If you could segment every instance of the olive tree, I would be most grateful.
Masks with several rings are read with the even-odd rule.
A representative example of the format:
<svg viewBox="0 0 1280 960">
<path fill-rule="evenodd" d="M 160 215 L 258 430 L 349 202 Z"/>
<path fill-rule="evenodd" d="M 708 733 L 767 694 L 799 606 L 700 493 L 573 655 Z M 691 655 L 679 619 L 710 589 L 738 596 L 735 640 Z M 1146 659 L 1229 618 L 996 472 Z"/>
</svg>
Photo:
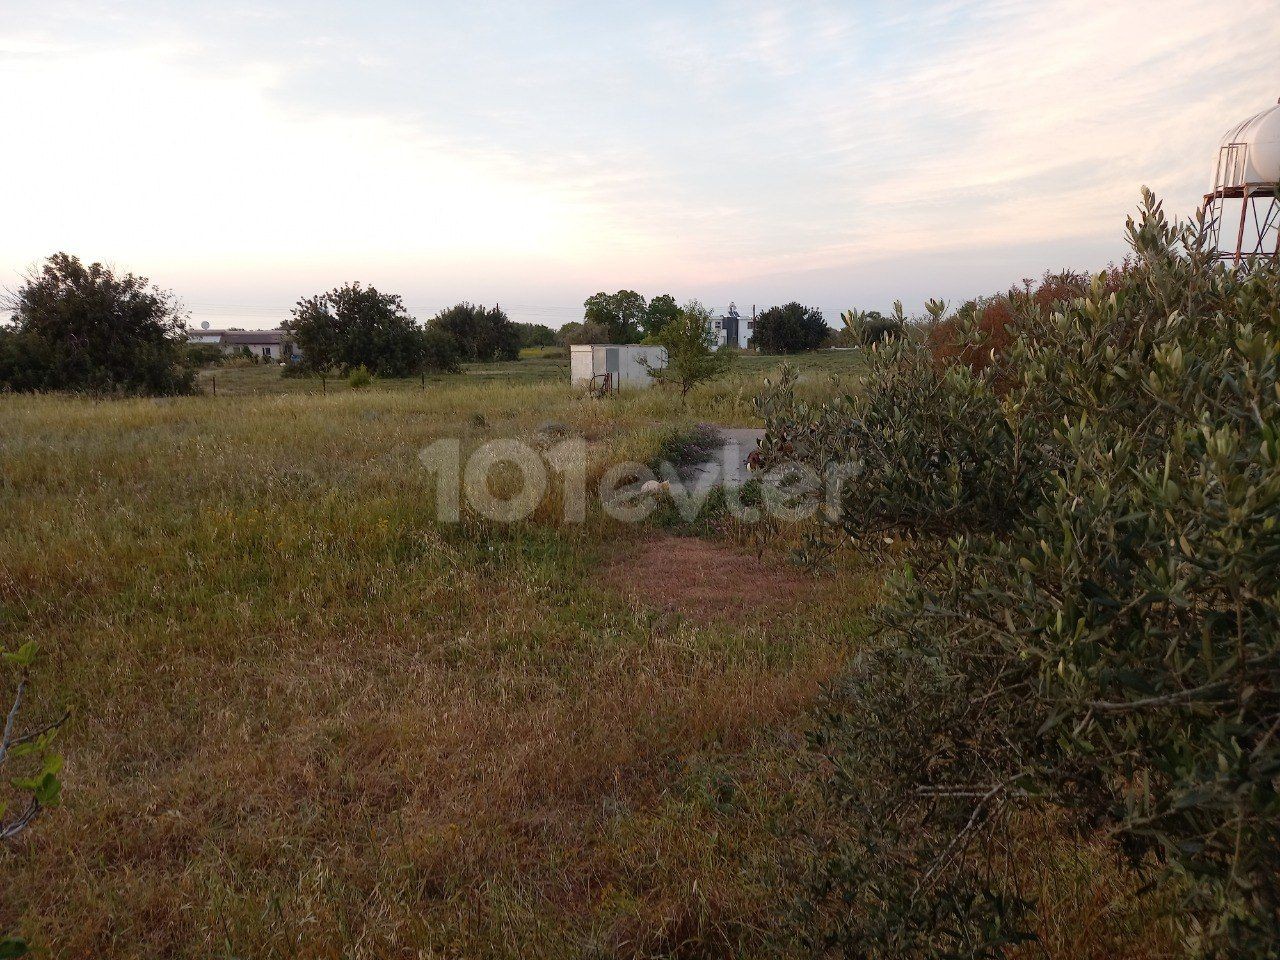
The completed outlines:
<svg viewBox="0 0 1280 960">
<path fill-rule="evenodd" d="M 1121 277 L 1100 275 L 1080 293 L 1052 303 L 1023 300 L 1011 344 L 986 367 L 939 369 L 924 345 L 901 343 L 876 350 L 863 395 L 813 409 L 784 390 L 766 400 L 766 463 L 786 450 L 816 467 L 849 466 L 835 526 L 872 550 L 886 536 L 907 543 L 907 563 L 892 580 L 875 615 L 881 628 L 832 691 L 813 743 L 827 765 L 827 795 L 840 811 L 857 811 L 850 834 L 813 862 L 812 936 L 853 955 L 990 957 L 1036 934 L 1038 905 L 999 870 L 1015 818 L 1059 816 L 1081 833 L 1107 836 L 1177 911 L 1184 941 L 1200 956 L 1272 957 L 1280 926 L 1280 469 L 1280 265 L 1265 262 L 1237 271 L 1215 263 L 1200 222 L 1172 225 L 1150 194 L 1127 231 L 1134 258 Z"/>
</svg>

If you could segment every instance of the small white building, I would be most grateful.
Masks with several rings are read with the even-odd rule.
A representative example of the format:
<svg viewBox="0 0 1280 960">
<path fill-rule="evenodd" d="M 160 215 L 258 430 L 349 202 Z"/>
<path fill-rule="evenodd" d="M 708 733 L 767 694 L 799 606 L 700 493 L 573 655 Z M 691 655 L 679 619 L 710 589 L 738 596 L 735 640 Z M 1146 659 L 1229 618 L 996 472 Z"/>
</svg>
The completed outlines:
<svg viewBox="0 0 1280 960">
<path fill-rule="evenodd" d="M 571 346 L 571 381 L 573 385 L 586 386 L 593 383 L 602 384 L 607 376 L 610 387 L 642 387 L 650 385 L 652 381 L 641 359 L 657 369 L 667 365 L 667 353 L 664 347 L 647 345 L 584 344 Z"/>
</svg>

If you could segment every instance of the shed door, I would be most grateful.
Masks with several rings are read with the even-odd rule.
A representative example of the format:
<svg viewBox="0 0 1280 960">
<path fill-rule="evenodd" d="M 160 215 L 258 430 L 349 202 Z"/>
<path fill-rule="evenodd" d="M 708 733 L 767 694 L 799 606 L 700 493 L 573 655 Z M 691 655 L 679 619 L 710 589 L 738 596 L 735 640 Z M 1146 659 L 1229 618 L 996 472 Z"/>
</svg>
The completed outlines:
<svg viewBox="0 0 1280 960">
<path fill-rule="evenodd" d="M 620 370 L 620 350 L 616 347 L 610 347 L 605 349 L 605 372 L 617 375 Z M 618 379 L 615 375 L 615 380 Z"/>
</svg>

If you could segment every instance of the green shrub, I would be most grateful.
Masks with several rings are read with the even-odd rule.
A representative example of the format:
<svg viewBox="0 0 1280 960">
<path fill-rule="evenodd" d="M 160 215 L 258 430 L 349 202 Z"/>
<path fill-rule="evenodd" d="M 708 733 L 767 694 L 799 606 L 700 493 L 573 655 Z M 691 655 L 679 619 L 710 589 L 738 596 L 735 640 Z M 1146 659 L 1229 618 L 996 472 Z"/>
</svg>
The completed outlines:
<svg viewBox="0 0 1280 960">
<path fill-rule="evenodd" d="M 99 263 L 86 265 L 70 254 L 58 253 L 48 259 L 38 273 L 31 274 L 7 303 L 13 314 L 13 328 L 0 333 L 0 387 L 20 391 L 63 390 L 107 394 L 167 395 L 194 392 L 194 371 L 184 362 L 185 318 L 173 296 L 152 286 L 147 279 L 130 274 L 119 276 Z"/>
<path fill-rule="evenodd" d="M 814 863 L 813 937 L 852 954 L 879 956 L 987 956 L 1034 934 L 1037 908 L 994 869 L 1011 818 L 1024 809 L 1066 811 L 1077 830 L 1105 834 L 1178 905 L 1178 921 L 1193 952 L 1209 956 L 1272 957 L 1280 934 L 1280 296 L 1280 269 L 1272 262 L 1239 273 L 1218 265 L 1202 246 L 1200 225 L 1172 226 L 1149 193 L 1139 220 L 1128 225 L 1134 261 L 1121 278 L 1100 275 L 1082 296 L 1052 305 L 1024 302 L 1010 349 L 990 369 L 938 371 L 909 348 L 888 353 L 871 374 L 865 398 L 810 410 L 774 397 L 767 449 L 822 461 L 853 458 L 840 527 L 857 538 L 894 524 L 902 534 L 955 533 L 946 543 L 920 538 L 878 612 L 882 631 L 834 692 L 814 744 L 829 764 L 828 797 L 853 818 L 854 835 Z M 1010 386 L 999 400 L 991 388 L 997 377 Z"/>
<path fill-rule="evenodd" d="M 515 322 L 514 326 L 519 336 L 519 345 L 521 350 L 536 347 L 554 346 L 557 342 L 557 332 L 544 324 L 525 322 Z"/>
<path fill-rule="evenodd" d="M 367 367 L 362 365 L 352 370 L 348 376 L 347 381 L 349 386 L 353 389 L 364 389 L 371 385 L 373 378 Z"/>
<path fill-rule="evenodd" d="M 421 334 L 422 350 L 421 369 L 431 372 L 446 373 L 455 373 L 461 370 L 462 347 L 455 337 L 443 330 L 428 326 Z"/>
<path fill-rule="evenodd" d="M 439 345 L 452 341 L 454 354 L 472 361 L 487 362 L 519 359 L 521 343 L 521 330 L 498 305 L 488 309 L 480 305 L 463 302 L 441 311 L 428 322 L 427 331 L 435 338 L 434 342 Z"/>
<path fill-rule="evenodd" d="M 224 359 L 224 354 L 219 346 L 212 344 L 187 344 L 185 351 L 185 361 L 188 366 L 199 368 L 221 364 Z"/>
<path fill-rule="evenodd" d="M 842 523 L 847 532 L 868 541 L 893 531 L 936 536 L 971 529 L 995 530 L 1008 527 L 1035 498 L 1044 474 L 1040 451 L 1024 437 L 1025 426 L 994 389 L 991 376 L 959 366 L 939 367 L 919 345 L 899 339 L 868 350 L 868 388 L 816 406 L 795 396 L 795 370 L 785 365 L 779 382 L 757 404 L 759 414 L 770 426 L 761 448 L 766 459 L 802 461 L 822 474 L 842 478 L 839 485 Z M 944 309 L 941 303 L 931 302 L 928 309 L 936 316 Z"/>
<path fill-rule="evenodd" d="M 902 308 L 901 302 L 895 302 L 895 313 L 887 317 L 877 311 L 861 311 L 854 309 L 842 313 L 841 318 L 844 326 L 835 340 L 842 345 L 853 346 L 870 346 L 900 339 L 905 335 L 906 323 Z"/>
</svg>

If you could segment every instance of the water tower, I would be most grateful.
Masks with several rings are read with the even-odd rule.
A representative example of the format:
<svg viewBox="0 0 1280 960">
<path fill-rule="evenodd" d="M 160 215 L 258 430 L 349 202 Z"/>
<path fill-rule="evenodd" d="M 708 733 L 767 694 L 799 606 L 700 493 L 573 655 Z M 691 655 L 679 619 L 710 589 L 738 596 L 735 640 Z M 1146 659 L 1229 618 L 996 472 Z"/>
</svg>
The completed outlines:
<svg viewBox="0 0 1280 960">
<path fill-rule="evenodd" d="M 1280 256 L 1280 204 L 1276 192 L 1280 182 L 1280 104 L 1275 105 L 1245 120 L 1231 129 L 1222 140 L 1217 158 L 1212 191 L 1204 196 L 1205 221 L 1219 259 L 1236 264 L 1252 258 Z"/>
</svg>

